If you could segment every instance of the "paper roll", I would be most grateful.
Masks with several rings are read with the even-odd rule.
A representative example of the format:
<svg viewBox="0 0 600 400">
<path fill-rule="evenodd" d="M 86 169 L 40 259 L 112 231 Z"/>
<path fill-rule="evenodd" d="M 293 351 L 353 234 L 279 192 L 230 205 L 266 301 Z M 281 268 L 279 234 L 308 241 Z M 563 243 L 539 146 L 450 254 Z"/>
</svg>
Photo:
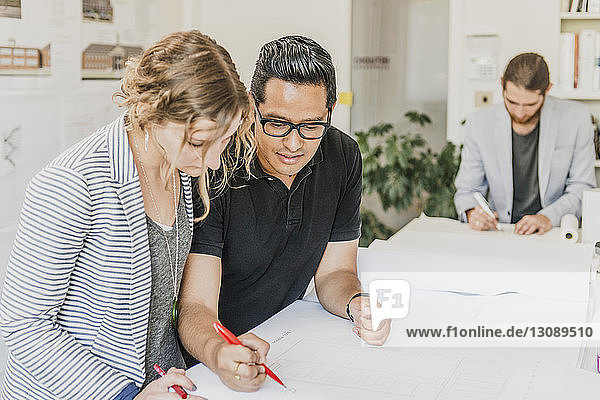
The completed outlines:
<svg viewBox="0 0 600 400">
<path fill-rule="evenodd" d="M 560 234 L 561 240 L 568 242 L 576 243 L 579 237 L 578 228 L 578 220 L 576 216 L 572 214 L 566 214 L 561 218 L 560 227 Z"/>
</svg>

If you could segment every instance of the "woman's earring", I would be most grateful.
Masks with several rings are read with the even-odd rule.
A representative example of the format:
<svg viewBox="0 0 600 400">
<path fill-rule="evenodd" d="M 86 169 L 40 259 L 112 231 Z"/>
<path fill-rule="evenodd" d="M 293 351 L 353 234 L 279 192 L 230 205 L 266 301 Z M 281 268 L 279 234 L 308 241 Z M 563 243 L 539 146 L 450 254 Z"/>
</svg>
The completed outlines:
<svg viewBox="0 0 600 400">
<path fill-rule="evenodd" d="M 149 139 L 149 135 L 146 129 L 145 134 L 145 151 L 148 152 L 148 145 Z"/>
</svg>

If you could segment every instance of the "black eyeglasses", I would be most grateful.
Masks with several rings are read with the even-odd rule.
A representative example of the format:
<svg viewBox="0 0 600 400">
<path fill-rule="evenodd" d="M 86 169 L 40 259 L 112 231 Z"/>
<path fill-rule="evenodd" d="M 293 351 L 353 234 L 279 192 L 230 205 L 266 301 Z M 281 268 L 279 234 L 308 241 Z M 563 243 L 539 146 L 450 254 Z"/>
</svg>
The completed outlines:
<svg viewBox="0 0 600 400">
<path fill-rule="evenodd" d="M 258 105 L 255 101 L 255 108 L 264 132 L 268 135 L 274 137 L 286 137 L 293 129 L 297 130 L 301 138 L 309 140 L 319 139 L 324 136 L 331 125 L 331 108 L 328 108 L 327 122 L 319 121 L 296 124 L 286 121 L 277 119 L 263 118 L 258 107 Z"/>
</svg>

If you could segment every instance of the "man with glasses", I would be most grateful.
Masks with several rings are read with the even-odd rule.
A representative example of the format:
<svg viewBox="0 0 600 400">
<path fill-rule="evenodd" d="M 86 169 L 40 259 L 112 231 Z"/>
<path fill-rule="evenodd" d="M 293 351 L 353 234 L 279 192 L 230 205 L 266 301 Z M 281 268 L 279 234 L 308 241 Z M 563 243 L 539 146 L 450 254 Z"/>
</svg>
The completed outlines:
<svg viewBox="0 0 600 400">
<path fill-rule="evenodd" d="M 583 190 L 595 187 L 593 132 L 589 110 L 578 102 L 557 99 L 547 95 L 552 85 L 549 80 L 548 66 L 542 56 L 534 53 L 524 53 L 513 58 L 507 66 L 502 80 L 504 105 L 493 105 L 477 112 L 467 118 L 461 164 L 456 180 L 455 206 L 461 219 L 476 230 L 496 229 L 498 222 L 515 224 L 514 233 L 528 235 L 534 233 L 542 234 L 559 225 L 563 215 L 570 214 L 581 216 L 581 203 Z M 494 217 L 485 212 L 475 199 L 474 193 L 478 192 L 485 196 L 488 190 Z"/>
<path fill-rule="evenodd" d="M 251 91 L 255 106 L 254 131 L 257 147 L 252 177 L 237 174 L 227 190 L 213 199 L 208 217 L 195 227 L 192 247 L 182 282 L 179 332 L 182 343 L 191 355 L 214 371 L 227 386 L 240 391 L 256 391 L 265 380 L 264 368 L 254 363 L 264 362 L 269 345 L 252 334 L 241 335 L 240 339 L 247 347 L 228 345 L 213 331 L 212 324 L 217 318 L 237 335 L 243 334 L 302 297 L 313 277 L 318 298 L 323 307 L 333 314 L 353 321 L 348 328 L 368 343 L 382 345 L 389 333 L 390 323 L 388 319 L 378 327 L 372 327 L 368 301 L 360 302 L 364 295 L 356 271 L 357 244 L 360 233 L 360 214 L 362 161 L 357 142 L 331 125 L 331 117 L 336 101 L 335 71 L 330 54 L 312 39 L 299 36 L 287 36 L 265 44 L 260 52 L 252 80 Z"/>
</svg>

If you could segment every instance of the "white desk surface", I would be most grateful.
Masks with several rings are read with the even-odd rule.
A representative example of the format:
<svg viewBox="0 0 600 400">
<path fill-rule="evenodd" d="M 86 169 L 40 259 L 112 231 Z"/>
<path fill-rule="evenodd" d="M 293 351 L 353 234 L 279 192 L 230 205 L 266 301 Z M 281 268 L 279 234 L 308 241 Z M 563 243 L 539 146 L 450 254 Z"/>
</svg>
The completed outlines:
<svg viewBox="0 0 600 400">
<path fill-rule="evenodd" d="M 473 230 L 468 224 L 459 222 L 459 221 L 447 218 L 430 217 L 423 214 L 411 221 L 395 234 L 390 237 L 387 242 L 394 242 L 400 239 L 403 234 L 407 232 L 426 232 L 449 233 L 455 233 L 464 234 L 481 237 L 512 239 L 518 240 L 551 241 L 555 242 L 560 241 L 560 228 L 554 227 L 548 232 L 543 235 L 539 235 L 535 234 L 527 236 L 518 235 L 514 234 L 514 224 L 499 224 L 500 230 L 498 231 L 491 230 L 482 232 Z"/>
<path fill-rule="evenodd" d="M 316 302 L 298 301 L 251 331 L 271 343 L 268 364 L 285 383 L 296 388 L 296 394 L 283 393 L 278 385 L 268 377 L 264 387 L 255 393 L 239 393 L 231 390 L 221 383 L 217 376 L 200 364 L 187 371 L 199 388 L 198 393 L 212 399 L 343 399 L 354 399 L 487 400 L 581 399 L 597 397 L 600 392 L 600 376 L 576 367 L 578 348 L 374 348 L 363 345 L 351 331 L 351 323 L 328 313 Z M 465 224 L 450 220 L 422 217 L 414 220 L 386 242 L 373 244 L 368 250 L 372 252 L 393 248 L 400 250 L 405 246 L 415 246 L 428 232 L 442 235 L 456 233 L 492 243 L 499 239 L 540 244 L 559 243 L 558 231 L 554 230 L 543 236 L 515 237 L 507 230 L 499 232 L 474 232 Z M 556 253 L 569 252 L 569 248 L 558 245 Z M 416 239 L 406 244 L 406 238 Z M 375 381 L 364 381 L 364 376 Z M 394 325 L 403 321 L 395 320 Z"/>
<path fill-rule="evenodd" d="M 497 348 L 378 348 L 363 346 L 352 332 L 349 322 L 328 313 L 316 302 L 298 301 L 252 331 L 270 343 L 269 365 L 287 385 L 296 389 L 294 394 L 284 393 L 278 384 L 269 378 L 264 386 L 256 393 L 240 393 L 232 391 L 222 384 L 216 375 L 200 364 L 190 369 L 188 374 L 198 387 L 198 393 L 210 399 L 361 399 L 477 400 L 520 400 L 581 399 L 592 398 L 600 392 L 600 376 L 572 367 L 573 349 Z M 333 367 L 341 361 L 345 367 Z"/>
</svg>

